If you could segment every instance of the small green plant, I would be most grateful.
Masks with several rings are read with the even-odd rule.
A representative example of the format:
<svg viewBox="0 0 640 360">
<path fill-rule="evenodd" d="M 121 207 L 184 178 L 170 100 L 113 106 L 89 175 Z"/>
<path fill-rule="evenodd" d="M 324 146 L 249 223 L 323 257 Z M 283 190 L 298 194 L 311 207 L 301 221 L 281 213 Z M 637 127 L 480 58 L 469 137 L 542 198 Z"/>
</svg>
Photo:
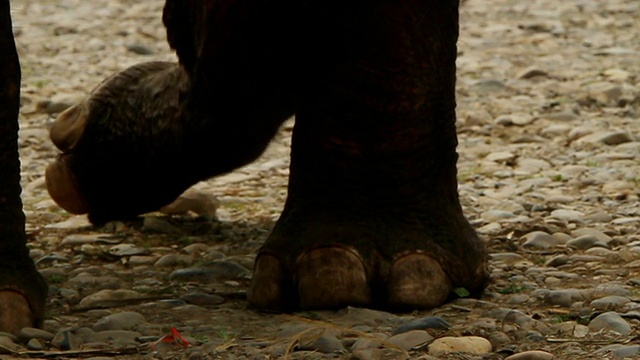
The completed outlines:
<svg viewBox="0 0 640 360">
<path fill-rule="evenodd" d="M 307 311 L 308 312 L 301 312 L 297 314 L 300 316 L 300 317 L 312 320 L 319 320 L 320 318 L 321 317 L 317 314 L 316 313 Z"/>
<path fill-rule="evenodd" d="M 202 334 L 194 334 L 190 336 L 200 343 L 205 343 L 209 342 L 209 338 L 206 335 Z"/>
<path fill-rule="evenodd" d="M 573 316 L 569 314 L 557 314 L 552 318 L 549 320 L 553 323 L 561 323 L 574 320 L 574 316 Z"/>
<path fill-rule="evenodd" d="M 499 289 L 496 291 L 501 294 L 514 294 L 519 293 L 528 289 L 528 287 L 523 285 L 519 285 L 513 284 L 505 288 Z"/>
<path fill-rule="evenodd" d="M 66 281 L 67 277 L 64 275 L 55 274 L 51 276 L 48 279 L 49 282 L 54 284 L 59 283 Z"/>
<path fill-rule="evenodd" d="M 553 181 L 559 182 L 563 180 L 563 178 L 562 174 L 558 174 L 550 176 L 550 179 Z"/>
<path fill-rule="evenodd" d="M 221 328 L 217 330 L 217 334 L 222 340 L 226 342 L 229 341 L 235 337 L 235 334 L 231 333 L 225 328 Z"/>
<path fill-rule="evenodd" d="M 458 177 L 458 181 L 462 182 L 469 181 L 473 180 L 475 176 L 482 173 L 482 170 L 481 166 L 474 166 L 476 167 L 467 168 L 459 172 Z"/>
<path fill-rule="evenodd" d="M 195 237 L 189 236 L 183 236 L 185 237 L 181 237 L 178 241 L 185 246 L 190 245 L 198 241 L 199 240 Z"/>
<path fill-rule="evenodd" d="M 35 81 L 33 85 L 39 89 L 41 89 L 48 85 L 51 82 L 48 80 L 37 80 L 39 81 Z"/>
<path fill-rule="evenodd" d="M 453 291 L 458 297 L 463 298 L 469 297 L 471 295 L 469 291 L 466 288 L 462 287 L 457 287 L 459 288 L 455 288 Z"/>
<path fill-rule="evenodd" d="M 599 163 L 597 161 L 593 160 L 587 160 L 585 164 L 586 166 L 591 167 L 595 167 L 599 166 Z"/>
</svg>

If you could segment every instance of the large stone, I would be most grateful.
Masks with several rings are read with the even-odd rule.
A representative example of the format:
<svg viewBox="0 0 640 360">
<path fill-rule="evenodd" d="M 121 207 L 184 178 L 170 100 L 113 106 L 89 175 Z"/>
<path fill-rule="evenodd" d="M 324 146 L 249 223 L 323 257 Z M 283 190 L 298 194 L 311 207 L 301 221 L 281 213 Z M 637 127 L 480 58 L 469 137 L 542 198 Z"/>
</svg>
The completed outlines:
<svg viewBox="0 0 640 360">
<path fill-rule="evenodd" d="M 435 340 L 428 346 L 428 354 L 435 356 L 442 356 L 454 352 L 462 352 L 477 355 L 489 354 L 492 350 L 492 345 L 487 339 L 475 336 L 469 336 L 467 337 L 443 337 Z"/>
<path fill-rule="evenodd" d="M 96 322 L 93 326 L 93 330 L 98 332 L 108 330 L 129 330 L 133 329 L 145 321 L 145 317 L 136 312 L 127 311 L 106 316 Z"/>
<path fill-rule="evenodd" d="M 623 319 L 618 313 L 612 311 L 601 314 L 592 320 L 588 325 L 590 329 L 596 331 L 601 330 L 605 330 L 612 331 L 618 333 L 622 335 L 629 335 L 631 332 L 631 328 L 628 322 Z"/>
</svg>

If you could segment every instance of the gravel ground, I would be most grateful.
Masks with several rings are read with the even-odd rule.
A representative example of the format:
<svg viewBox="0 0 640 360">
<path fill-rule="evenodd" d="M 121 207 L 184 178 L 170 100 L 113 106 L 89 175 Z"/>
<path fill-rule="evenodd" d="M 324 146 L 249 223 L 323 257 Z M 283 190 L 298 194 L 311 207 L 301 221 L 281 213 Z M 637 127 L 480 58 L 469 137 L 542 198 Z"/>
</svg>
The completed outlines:
<svg viewBox="0 0 640 360">
<path fill-rule="evenodd" d="M 252 165 L 195 186 L 182 204 L 193 211 L 180 215 L 154 214 L 134 223 L 111 223 L 101 228 L 90 227 L 85 217 L 66 214 L 49 199 L 44 186 L 43 169 L 57 153 L 48 138 L 48 129 L 58 112 L 79 100 L 105 77 L 140 61 L 176 59 L 166 44 L 160 17 L 163 2 L 146 0 L 14 0 L 12 6 L 24 80 L 20 140 L 25 207 L 33 257 L 51 286 L 44 332 L 25 328 L 18 338 L 0 337 L 0 351 L 22 356 L 223 359 L 323 358 L 388 359 L 416 358 L 427 359 L 617 359 L 640 356 L 639 334 L 640 324 L 640 190 L 640 4 L 635 0 L 574 0 L 562 2 L 547 0 L 467 0 L 462 7 L 458 86 L 459 176 L 461 198 L 467 215 L 491 249 L 492 282 L 481 300 L 463 298 L 429 311 L 395 314 L 359 308 L 289 314 L 264 314 L 247 309 L 245 295 L 255 253 L 276 220 L 286 197 L 291 121 L 286 124 L 266 153 Z M 172 326 L 191 344 L 188 348 L 171 333 Z"/>
</svg>

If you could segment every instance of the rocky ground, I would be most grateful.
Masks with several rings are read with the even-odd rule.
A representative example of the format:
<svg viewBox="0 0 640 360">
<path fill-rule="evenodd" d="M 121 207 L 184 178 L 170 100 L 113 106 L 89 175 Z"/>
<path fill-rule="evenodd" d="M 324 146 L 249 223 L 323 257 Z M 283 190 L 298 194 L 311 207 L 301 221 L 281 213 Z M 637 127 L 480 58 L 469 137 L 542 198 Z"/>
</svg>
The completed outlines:
<svg viewBox="0 0 640 360">
<path fill-rule="evenodd" d="M 247 309 L 245 294 L 255 252 L 277 218 L 286 195 L 291 122 L 287 123 L 264 156 L 248 167 L 196 186 L 184 204 L 194 212 L 176 216 L 154 214 L 132 223 L 112 223 L 100 228 L 90 227 L 85 217 L 66 214 L 47 197 L 42 173 L 57 151 L 48 139 L 48 128 L 59 111 L 78 101 L 106 76 L 141 61 L 175 58 L 166 44 L 160 18 L 162 2 L 147 0 L 14 0 L 12 6 L 23 73 L 20 143 L 25 207 L 33 257 L 51 286 L 44 332 L 25 328 L 18 338 L 0 337 L 0 351 L 18 357 L 87 357 L 225 359 L 323 358 L 388 359 L 418 358 L 425 359 L 615 359 L 640 357 L 640 206 L 640 3 L 636 0 L 527 0 L 467 0 L 462 8 L 458 87 L 459 171 L 460 192 L 466 214 L 490 247 L 493 280 L 481 300 L 463 298 L 429 311 L 395 314 L 359 308 L 289 314 L 266 314 Z M 191 344 L 189 348 L 171 331 L 172 327 Z"/>
</svg>

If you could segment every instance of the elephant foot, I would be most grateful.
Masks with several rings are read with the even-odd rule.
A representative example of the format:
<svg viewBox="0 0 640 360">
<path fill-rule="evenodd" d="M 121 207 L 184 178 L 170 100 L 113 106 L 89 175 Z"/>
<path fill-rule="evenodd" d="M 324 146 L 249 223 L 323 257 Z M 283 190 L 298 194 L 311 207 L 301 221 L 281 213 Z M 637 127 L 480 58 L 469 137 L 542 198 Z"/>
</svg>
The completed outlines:
<svg viewBox="0 0 640 360">
<path fill-rule="evenodd" d="M 430 308 L 438 306 L 445 302 L 453 289 L 451 281 L 438 262 L 427 255 L 422 253 L 413 253 L 402 256 L 393 262 L 387 282 L 388 294 L 387 294 L 390 307 L 397 308 Z"/>
<path fill-rule="evenodd" d="M 96 224 L 116 219 L 127 219 L 143 213 L 156 210 L 172 201 L 191 184 L 197 182 L 182 175 L 181 160 L 178 155 L 182 149 L 178 144 L 182 141 L 183 127 L 178 115 L 182 105 L 180 96 L 188 91 L 189 81 L 185 72 L 178 64 L 166 62 L 146 62 L 128 68 L 103 81 L 83 102 L 68 109 L 59 115 L 50 132 L 51 140 L 62 153 L 46 170 L 46 183 L 48 191 L 54 201 L 68 212 L 76 214 L 89 214 L 89 219 Z"/>
<path fill-rule="evenodd" d="M 362 260 L 358 253 L 352 249 L 340 247 L 325 247 L 308 251 L 299 256 L 295 264 L 293 279 L 277 255 L 270 253 L 260 253 L 257 258 L 252 283 L 248 294 L 249 302 L 258 309 L 277 311 L 287 310 L 294 307 L 297 299 L 301 308 L 305 309 L 326 308 L 337 308 L 349 305 L 365 305 L 371 302 L 370 289 Z"/>
<path fill-rule="evenodd" d="M 296 309 L 334 309 L 349 306 L 368 306 L 398 310 L 407 310 L 431 308 L 441 305 L 451 296 L 454 284 L 447 272 L 446 265 L 439 262 L 433 254 L 420 250 L 406 252 L 390 260 L 371 252 L 364 252 L 367 256 L 351 247 L 329 246 L 302 251 L 290 268 L 287 264 L 287 255 L 277 255 L 274 251 L 261 252 L 256 259 L 253 278 L 248 293 L 249 303 L 255 308 L 266 311 L 288 311 Z M 487 276 L 483 265 L 476 279 L 467 279 L 483 286 Z"/>
<path fill-rule="evenodd" d="M 33 327 L 36 321 L 26 298 L 21 294 L 17 292 L 8 290 L 0 291 L 0 331 L 16 334 L 24 327 Z"/>
</svg>

